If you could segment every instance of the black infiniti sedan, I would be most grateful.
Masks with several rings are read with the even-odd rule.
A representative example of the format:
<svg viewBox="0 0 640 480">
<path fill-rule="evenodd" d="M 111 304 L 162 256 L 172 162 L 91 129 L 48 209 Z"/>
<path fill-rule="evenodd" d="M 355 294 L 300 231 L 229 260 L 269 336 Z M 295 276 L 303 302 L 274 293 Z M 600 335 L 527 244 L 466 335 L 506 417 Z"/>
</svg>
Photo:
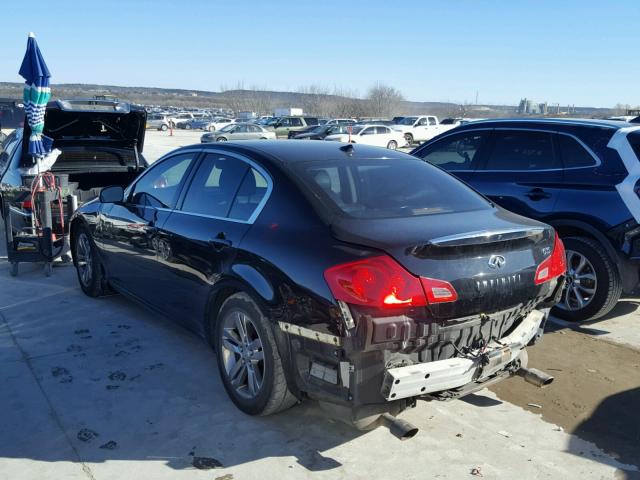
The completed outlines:
<svg viewBox="0 0 640 480">
<path fill-rule="evenodd" d="M 385 422 L 403 439 L 417 431 L 393 416 L 420 399 L 458 398 L 514 373 L 540 386 L 552 380 L 541 372 L 527 368 L 526 346 L 538 340 L 550 309 L 561 290 L 565 270 L 564 247 L 550 226 L 505 211 L 442 170 L 405 154 L 373 147 L 322 142 L 253 142 L 190 146 L 175 150 L 153 164 L 126 189 L 116 186 L 103 189 L 100 198 L 79 208 L 72 220 L 72 250 L 81 288 L 88 296 L 97 296 L 113 288 L 180 322 L 210 341 L 216 352 L 221 378 L 232 401 L 247 414 L 264 415 L 281 411 L 306 398 L 316 399 L 330 414 L 366 429 Z"/>
</svg>

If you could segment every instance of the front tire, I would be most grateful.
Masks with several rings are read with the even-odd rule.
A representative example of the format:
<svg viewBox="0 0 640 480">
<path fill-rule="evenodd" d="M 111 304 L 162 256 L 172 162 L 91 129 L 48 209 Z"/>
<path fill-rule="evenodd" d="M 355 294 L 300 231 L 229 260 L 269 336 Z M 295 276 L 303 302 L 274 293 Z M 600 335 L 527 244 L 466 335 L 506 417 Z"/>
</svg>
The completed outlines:
<svg viewBox="0 0 640 480">
<path fill-rule="evenodd" d="M 87 295 L 91 297 L 96 297 L 104 295 L 102 270 L 95 245 L 88 231 L 84 226 L 80 226 L 77 230 L 72 248 L 74 253 L 73 257 L 81 289 Z"/>
<path fill-rule="evenodd" d="M 567 256 L 567 268 L 566 283 L 560 303 L 554 307 L 552 313 L 561 318 L 571 321 L 583 321 L 594 320 L 607 314 L 614 308 L 622 293 L 622 282 L 616 266 L 602 245 L 594 239 L 586 237 L 568 237 L 563 239 Z"/>
<path fill-rule="evenodd" d="M 289 390 L 282 363 L 271 328 L 271 324 L 257 304 L 246 293 L 236 293 L 225 300 L 218 314 L 214 332 L 214 343 L 216 350 L 219 372 L 227 394 L 238 408 L 249 415 L 268 415 L 290 408 L 298 401 Z"/>
<path fill-rule="evenodd" d="M 160 128 L 160 130 L 164 132 L 168 130 L 168 125 L 164 124 L 162 124 Z"/>
<path fill-rule="evenodd" d="M 218 142 L 223 142 L 227 141 L 227 138 L 223 137 L 219 137 L 215 140 Z"/>
<path fill-rule="evenodd" d="M 413 144 L 414 140 L 414 138 L 412 134 L 408 133 L 404 135 L 408 146 L 410 146 Z"/>
<path fill-rule="evenodd" d="M 191 130 L 192 128 L 193 127 L 189 124 L 186 124 L 184 128 L 186 130 Z"/>
</svg>

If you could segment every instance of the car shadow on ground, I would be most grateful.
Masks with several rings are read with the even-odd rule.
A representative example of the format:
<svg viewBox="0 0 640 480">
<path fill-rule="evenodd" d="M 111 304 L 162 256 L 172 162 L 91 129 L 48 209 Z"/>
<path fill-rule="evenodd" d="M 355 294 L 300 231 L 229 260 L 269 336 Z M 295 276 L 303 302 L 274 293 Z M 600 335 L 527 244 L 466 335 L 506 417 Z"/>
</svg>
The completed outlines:
<svg viewBox="0 0 640 480">
<path fill-rule="evenodd" d="M 251 417 L 240 412 L 227 397 L 219 377 L 214 353 L 205 342 L 190 332 L 118 295 L 97 299 L 86 298 L 75 285 L 75 271 L 71 268 L 58 268 L 48 280 L 33 266 L 13 282 L 38 291 L 39 302 L 26 296 L 0 296 L 0 411 L 13 413 L 0 419 L 0 458 L 28 458 L 41 461 L 102 462 L 113 460 L 141 460 L 160 461 L 175 469 L 230 467 L 270 457 L 291 457 L 291 469 L 299 465 L 310 471 L 330 470 L 342 466 L 327 451 L 367 433 L 328 419 L 313 402 L 306 402 L 280 414 L 267 417 Z M 6 263 L 0 275 L 8 279 Z"/>
<path fill-rule="evenodd" d="M 636 465 L 640 462 L 640 415 L 638 411 L 640 404 L 640 387 L 638 387 L 609 396 L 599 404 L 589 418 L 580 423 L 573 432 L 568 448 L 570 452 L 576 455 L 584 455 L 584 445 L 580 443 L 579 438 L 592 442 L 603 451 L 611 455 L 619 461 L 625 464 Z M 615 480 L 640 480 L 640 472 L 625 471 L 620 470 Z M 602 463 L 610 462 L 608 456 Z M 593 460 L 599 461 L 598 457 Z"/>
<path fill-rule="evenodd" d="M 640 306 L 640 302 L 634 299 L 623 299 L 617 302 L 616 306 L 606 315 L 597 319 L 583 322 L 573 322 L 564 320 L 554 317 L 552 322 L 547 323 L 545 330 L 550 332 L 560 330 L 564 328 L 569 328 L 577 332 L 595 336 L 605 335 L 612 332 L 597 327 L 607 320 L 611 320 L 630 315 L 637 312 Z"/>
</svg>

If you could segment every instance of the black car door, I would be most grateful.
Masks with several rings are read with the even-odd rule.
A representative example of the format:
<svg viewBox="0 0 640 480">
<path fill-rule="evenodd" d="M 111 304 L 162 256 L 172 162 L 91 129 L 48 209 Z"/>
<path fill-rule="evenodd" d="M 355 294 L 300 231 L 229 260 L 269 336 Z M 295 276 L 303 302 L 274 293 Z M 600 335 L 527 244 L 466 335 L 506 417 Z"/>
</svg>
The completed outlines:
<svg viewBox="0 0 640 480">
<path fill-rule="evenodd" d="M 474 172 L 478 166 L 485 146 L 491 130 L 474 130 L 448 135 L 412 153 L 418 157 L 449 172 L 467 183 L 471 183 Z"/>
<path fill-rule="evenodd" d="M 470 183 L 479 191 L 504 208 L 527 217 L 544 220 L 552 214 L 562 189 L 563 174 L 562 165 L 556 151 L 552 132 L 534 130 L 496 129 L 492 132 L 486 155 L 481 164 L 476 170 Z"/>
<path fill-rule="evenodd" d="M 123 289 L 145 301 L 153 303 L 167 287 L 166 283 L 167 277 L 162 267 L 162 259 L 166 254 L 166 237 L 163 227 L 171 211 L 175 206 L 181 190 L 199 152 L 195 150 L 178 154 L 162 160 L 151 167 L 127 190 L 124 204 L 103 204 L 98 222 L 96 239 L 105 255 L 109 279 L 117 288 Z"/>
<path fill-rule="evenodd" d="M 168 234 L 168 246 L 167 267 L 171 273 L 173 289 L 165 296 L 164 301 L 169 303 L 168 308 L 175 317 L 180 318 L 192 328 L 198 329 L 202 326 L 212 288 L 229 270 L 243 237 L 253 222 L 259 210 L 266 200 L 271 184 L 266 173 L 249 159 L 229 152 L 209 152 L 201 160 L 181 198 L 178 208 L 171 213 L 163 229 Z"/>
</svg>

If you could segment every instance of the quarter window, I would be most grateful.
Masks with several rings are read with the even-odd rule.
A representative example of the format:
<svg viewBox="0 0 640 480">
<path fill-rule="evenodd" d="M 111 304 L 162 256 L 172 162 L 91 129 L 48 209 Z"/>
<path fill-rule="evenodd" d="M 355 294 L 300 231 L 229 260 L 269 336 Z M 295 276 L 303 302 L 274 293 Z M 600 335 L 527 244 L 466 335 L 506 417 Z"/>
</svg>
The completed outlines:
<svg viewBox="0 0 640 480">
<path fill-rule="evenodd" d="M 480 149 L 486 138 L 486 133 L 482 132 L 474 132 L 470 133 L 455 135 L 441 140 L 425 150 L 425 153 L 421 152 L 415 154 L 432 164 L 440 167 L 448 171 L 465 170 L 469 170 L 473 168 L 473 163 Z"/>
<path fill-rule="evenodd" d="M 265 196 L 266 195 L 268 183 L 264 176 L 254 168 L 250 168 L 248 172 L 246 172 L 237 194 L 234 200 L 229 214 L 229 218 L 245 221 L 249 220 Z"/>
<path fill-rule="evenodd" d="M 593 166 L 595 163 L 593 156 L 581 145 L 573 138 L 566 135 L 559 134 L 556 136 L 560 154 L 564 168 L 572 168 L 589 166 Z"/>
<path fill-rule="evenodd" d="M 151 168 L 134 186 L 130 199 L 130 203 L 137 205 L 161 208 L 175 208 L 175 204 L 179 188 L 183 181 L 186 173 L 194 158 L 197 153 L 185 153 L 174 156 L 163 161 L 159 164 Z"/>
<path fill-rule="evenodd" d="M 486 170 L 536 170 L 560 168 L 554 154 L 551 134 L 544 132 L 522 131 L 495 131 L 493 148 L 486 165 Z"/>
<path fill-rule="evenodd" d="M 303 124 L 301 119 L 299 118 L 293 118 L 289 121 L 291 122 L 291 126 L 297 127 L 298 126 L 302 126 Z"/>
<path fill-rule="evenodd" d="M 216 154 L 209 154 L 204 158 L 195 174 L 186 194 L 181 210 L 187 212 L 224 218 L 228 216 L 235 196 L 249 167 L 246 163 L 233 157 Z"/>
</svg>

